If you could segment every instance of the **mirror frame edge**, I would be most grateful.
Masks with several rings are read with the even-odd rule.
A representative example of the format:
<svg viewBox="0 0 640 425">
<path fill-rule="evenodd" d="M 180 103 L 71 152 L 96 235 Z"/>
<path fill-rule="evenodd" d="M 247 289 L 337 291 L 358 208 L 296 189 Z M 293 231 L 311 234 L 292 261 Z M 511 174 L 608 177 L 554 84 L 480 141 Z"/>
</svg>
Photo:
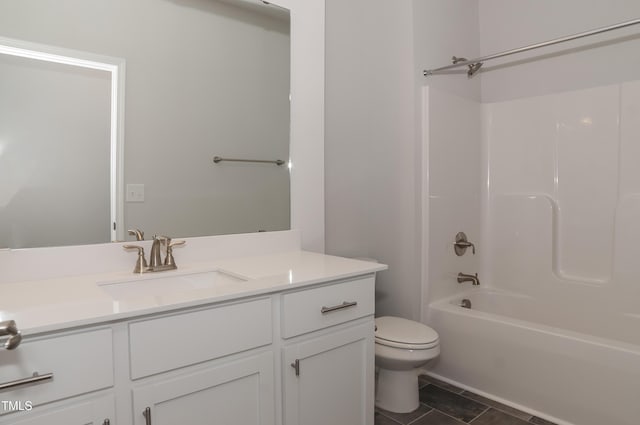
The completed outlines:
<svg viewBox="0 0 640 425">
<path fill-rule="evenodd" d="M 324 102 L 325 68 L 325 0 L 271 0 L 272 4 L 289 9 L 291 26 L 291 41 L 290 88 L 291 92 L 290 127 L 290 189 L 291 229 L 299 230 L 301 234 L 301 249 L 323 253 L 325 249 L 324 161 Z"/>
<path fill-rule="evenodd" d="M 324 160 L 324 124 L 325 46 L 325 0 L 273 0 L 268 3 L 290 10 L 291 31 L 290 91 L 291 97 L 290 124 L 290 229 L 301 231 L 301 249 L 323 253 L 325 249 Z M 112 102 L 112 109 L 117 101 L 118 116 L 114 117 L 118 122 L 115 133 L 110 137 L 116 137 L 120 155 L 122 155 L 124 140 L 124 60 L 121 59 L 116 102 Z M 117 196 L 123 197 L 123 157 L 115 158 L 112 151 L 112 160 L 116 159 Z M 116 221 L 124 216 L 122 199 L 116 212 Z M 95 61 L 108 63 L 109 57 L 95 55 Z"/>
</svg>

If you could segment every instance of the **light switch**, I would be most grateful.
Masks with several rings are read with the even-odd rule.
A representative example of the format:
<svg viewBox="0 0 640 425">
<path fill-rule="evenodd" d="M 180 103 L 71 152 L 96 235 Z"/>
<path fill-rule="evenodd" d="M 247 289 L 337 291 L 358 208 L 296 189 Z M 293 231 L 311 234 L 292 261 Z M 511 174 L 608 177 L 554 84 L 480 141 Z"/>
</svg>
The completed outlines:
<svg viewBox="0 0 640 425">
<path fill-rule="evenodd" d="M 144 184 L 126 184 L 126 202 L 144 202 Z"/>
</svg>

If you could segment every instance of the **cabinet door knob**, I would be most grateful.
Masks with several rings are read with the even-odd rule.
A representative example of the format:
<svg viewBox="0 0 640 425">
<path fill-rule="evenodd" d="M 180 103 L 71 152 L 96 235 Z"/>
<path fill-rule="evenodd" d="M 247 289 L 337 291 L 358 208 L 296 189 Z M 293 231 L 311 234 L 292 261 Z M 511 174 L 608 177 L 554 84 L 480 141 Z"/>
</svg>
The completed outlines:
<svg viewBox="0 0 640 425">
<path fill-rule="evenodd" d="M 105 419 L 103 423 L 103 425 L 110 425 L 110 421 L 109 419 Z"/>
<path fill-rule="evenodd" d="M 144 411 L 143 410 L 143 415 L 145 418 L 145 425 L 152 425 L 151 416 L 151 411 L 150 407 L 146 407 Z"/>
</svg>

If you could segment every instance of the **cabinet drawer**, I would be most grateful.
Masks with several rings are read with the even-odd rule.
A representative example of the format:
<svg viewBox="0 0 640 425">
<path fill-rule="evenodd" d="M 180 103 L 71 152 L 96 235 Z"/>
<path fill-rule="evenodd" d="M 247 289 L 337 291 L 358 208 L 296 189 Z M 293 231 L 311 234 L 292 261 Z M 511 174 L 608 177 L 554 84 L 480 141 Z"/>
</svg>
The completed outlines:
<svg viewBox="0 0 640 425">
<path fill-rule="evenodd" d="M 5 383 L 30 377 L 36 372 L 40 375 L 52 373 L 53 378 L 38 383 L 3 391 L 1 395 L 3 400 L 31 402 L 33 406 L 113 386 L 113 353 L 111 328 L 40 339 L 30 341 L 28 336 L 17 349 L 11 351 L 1 350 L 0 355 L 0 382 Z M 9 412 L 8 405 L 0 404 L 0 414 Z"/>
<path fill-rule="evenodd" d="M 283 320 L 282 331 L 283 337 L 287 338 L 346 322 L 358 318 L 373 314 L 375 309 L 374 292 L 374 276 L 369 276 L 342 283 L 290 293 L 283 295 Z"/>
<path fill-rule="evenodd" d="M 209 309 L 163 317 L 131 323 L 129 327 L 131 379 L 136 379 L 266 345 L 272 343 L 272 322 L 271 299 L 261 299 L 253 301 L 216 307 Z"/>
</svg>

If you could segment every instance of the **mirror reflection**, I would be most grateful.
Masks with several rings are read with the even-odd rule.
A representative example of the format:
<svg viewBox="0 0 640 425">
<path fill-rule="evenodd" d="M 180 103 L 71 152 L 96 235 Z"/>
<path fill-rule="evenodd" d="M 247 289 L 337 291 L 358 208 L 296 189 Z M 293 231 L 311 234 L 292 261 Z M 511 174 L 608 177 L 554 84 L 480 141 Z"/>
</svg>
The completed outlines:
<svg viewBox="0 0 640 425">
<path fill-rule="evenodd" d="M 116 183 L 121 211 L 115 238 L 124 240 L 127 228 L 140 228 L 149 236 L 157 233 L 181 237 L 289 229 L 290 225 L 289 174 L 289 12 L 260 3 L 201 0 L 24 0 L 19 2 L 0 0 L 0 36 L 122 59 L 126 64 L 124 120 L 123 178 Z M 110 157 L 109 153 L 110 81 L 106 72 L 0 55 L 0 243 L 0 247 L 14 248 L 93 243 L 113 240 L 109 184 Z M 284 160 L 285 164 L 229 162 L 213 163 L 214 155 L 226 158 Z"/>
</svg>

